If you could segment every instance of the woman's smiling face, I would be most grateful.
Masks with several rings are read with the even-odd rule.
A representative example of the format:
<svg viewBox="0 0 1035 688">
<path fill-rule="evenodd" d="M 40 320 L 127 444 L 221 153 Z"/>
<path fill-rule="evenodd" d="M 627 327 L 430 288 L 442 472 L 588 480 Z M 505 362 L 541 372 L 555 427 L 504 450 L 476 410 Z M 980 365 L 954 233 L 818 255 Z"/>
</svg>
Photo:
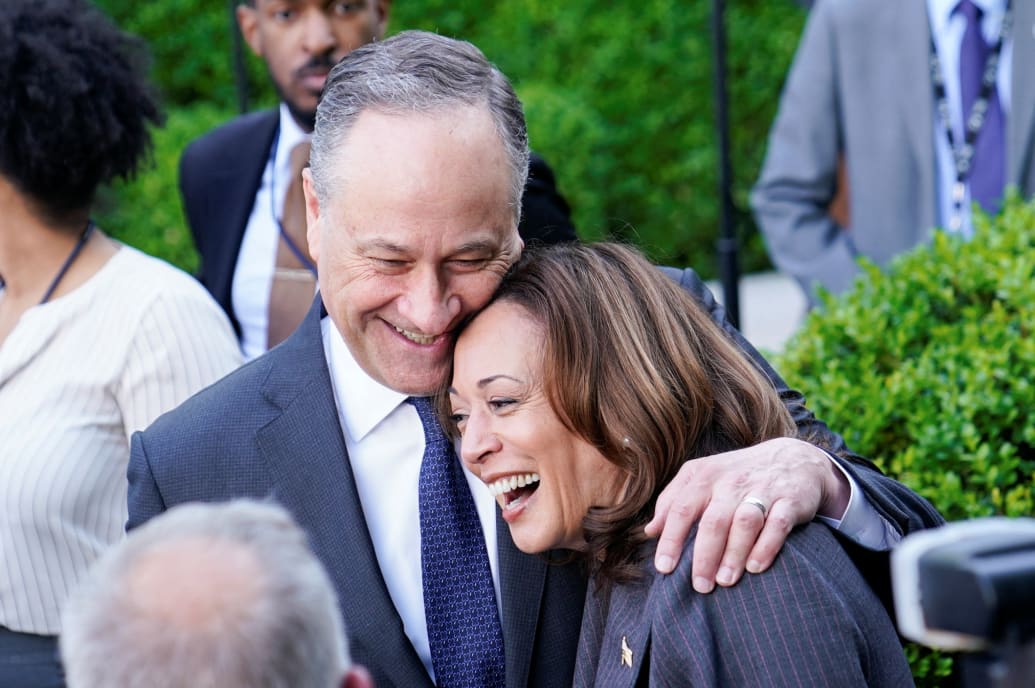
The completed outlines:
<svg viewBox="0 0 1035 688">
<path fill-rule="evenodd" d="M 473 320 L 456 343 L 450 401 L 454 419 L 461 434 L 461 456 L 468 468 L 487 484 L 499 503 L 517 547 L 529 554 L 555 548 L 586 549 L 581 522 L 592 506 L 613 506 L 624 483 L 623 472 L 588 443 L 565 427 L 544 394 L 542 384 L 546 371 L 542 370 L 540 353 L 545 342 L 539 324 L 521 307 L 505 301 L 494 303 Z"/>
</svg>

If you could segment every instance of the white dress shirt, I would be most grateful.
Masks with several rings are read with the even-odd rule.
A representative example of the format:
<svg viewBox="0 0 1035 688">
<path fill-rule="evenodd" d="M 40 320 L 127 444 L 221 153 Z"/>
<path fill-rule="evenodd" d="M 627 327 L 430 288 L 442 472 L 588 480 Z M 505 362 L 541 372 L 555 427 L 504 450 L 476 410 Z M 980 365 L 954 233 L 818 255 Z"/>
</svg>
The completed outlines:
<svg viewBox="0 0 1035 688">
<path fill-rule="evenodd" d="M 309 140 L 310 135 L 301 129 L 285 105 L 281 103 L 279 113 L 279 133 L 275 142 L 276 152 L 267 162 L 242 241 L 233 274 L 231 297 L 233 310 L 241 329 L 241 349 L 247 361 L 267 351 L 269 298 L 276 261 L 280 234 L 277 220 L 282 215 L 284 199 L 291 180 L 290 154 L 296 145 Z M 270 189 L 274 181 L 276 188 Z"/>
<path fill-rule="evenodd" d="M 72 292 L 26 311 L 0 347 L 0 625 L 22 632 L 53 636 L 59 632 L 60 610 L 72 587 L 104 548 L 122 538 L 127 517 L 127 471 L 130 435 L 240 364 L 240 353 L 226 314 L 193 278 L 157 259 L 123 245 L 96 274 Z"/>
<path fill-rule="evenodd" d="M 967 20 L 960 14 L 952 14 L 960 0 L 927 0 L 931 32 L 943 73 L 955 141 L 960 145 L 964 136 L 959 76 L 960 51 Z M 935 107 L 934 118 L 934 132 L 937 169 L 938 225 L 947 229 L 956 210 L 951 193 L 956 180 L 956 166 L 940 116 Z M 1005 125 L 1008 121 L 1010 111 L 1013 41 L 1008 35 L 1004 41 L 998 64 L 997 89 Z M 1005 12 L 1005 0 L 971 0 L 982 12 L 982 32 L 987 43 L 993 44 L 997 39 Z M 959 233 L 968 238 L 972 236 L 971 199 L 969 185 L 965 189 Z M 1004 142 L 1008 134 L 1004 131 Z M 1032 0 L 1018 0 L 1026 3 Z"/>
<path fill-rule="evenodd" d="M 434 679 L 423 598 L 418 490 L 419 473 L 424 450 L 424 431 L 416 409 L 406 401 L 407 395 L 391 390 L 370 377 L 357 363 L 328 316 L 321 322 L 325 352 L 344 438 L 365 518 L 380 569 L 392 600 L 403 622 L 406 633 L 430 675 Z M 465 468 L 464 473 L 472 492 L 482 527 L 501 620 L 502 616 L 496 536 L 496 503 L 485 485 Z"/>
</svg>

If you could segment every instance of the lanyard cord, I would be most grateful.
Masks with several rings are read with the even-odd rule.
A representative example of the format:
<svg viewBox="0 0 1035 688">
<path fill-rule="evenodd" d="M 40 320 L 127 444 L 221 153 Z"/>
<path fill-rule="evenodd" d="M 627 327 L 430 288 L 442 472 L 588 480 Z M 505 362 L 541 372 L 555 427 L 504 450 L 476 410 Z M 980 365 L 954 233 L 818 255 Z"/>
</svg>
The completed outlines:
<svg viewBox="0 0 1035 688">
<path fill-rule="evenodd" d="M 49 285 L 38 305 L 43 305 L 47 303 L 77 257 L 80 253 L 92 234 L 95 228 L 95 224 L 93 220 L 89 219 L 72 250 Z M 4 280 L 0 277 L 0 288 L 5 286 Z"/>
<path fill-rule="evenodd" d="M 974 144 L 984 124 L 990 98 L 996 86 L 998 66 L 1003 44 L 1012 24 L 1011 0 L 1007 0 L 1004 14 L 996 41 L 987 57 L 983 70 L 981 87 L 969 113 L 961 113 L 965 116 L 962 146 L 957 144 L 951 121 L 945 78 L 933 36 L 930 34 L 930 67 L 937 114 L 944 130 L 954 162 L 956 178 L 952 191 L 952 198 L 954 205 L 954 215 L 950 222 L 951 229 L 958 230 L 962 223 L 961 217 L 966 181 L 972 169 L 972 161 L 975 150 Z"/>
</svg>

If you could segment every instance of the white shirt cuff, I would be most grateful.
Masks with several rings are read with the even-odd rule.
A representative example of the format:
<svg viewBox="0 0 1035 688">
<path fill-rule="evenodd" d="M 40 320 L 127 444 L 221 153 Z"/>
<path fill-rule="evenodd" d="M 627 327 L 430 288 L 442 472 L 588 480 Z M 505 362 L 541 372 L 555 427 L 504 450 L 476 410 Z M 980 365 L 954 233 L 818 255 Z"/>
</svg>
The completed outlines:
<svg viewBox="0 0 1035 688">
<path fill-rule="evenodd" d="M 884 518 L 878 513 L 851 475 L 831 455 L 827 456 L 846 478 L 850 487 L 850 496 L 848 505 L 840 520 L 823 516 L 816 516 L 819 520 L 862 547 L 876 551 L 888 551 L 901 540 L 901 534 Z"/>
</svg>

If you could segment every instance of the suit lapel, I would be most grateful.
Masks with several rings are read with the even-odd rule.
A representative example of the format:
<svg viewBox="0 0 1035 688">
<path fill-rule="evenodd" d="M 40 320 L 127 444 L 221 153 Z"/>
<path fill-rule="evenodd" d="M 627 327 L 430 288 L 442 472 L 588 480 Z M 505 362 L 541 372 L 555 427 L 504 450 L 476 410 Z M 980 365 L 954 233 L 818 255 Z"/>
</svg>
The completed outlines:
<svg viewBox="0 0 1035 688">
<path fill-rule="evenodd" d="M 220 280 L 211 287 L 218 300 L 229 308 L 231 302 L 232 279 L 248 220 L 251 214 L 273 142 L 279 130 L 279 110 L 275 109 L 266 113 L 251 126 L 244 130 L 234 154 L 225 156 L 222 165 L 211 172 L 211 189 L 219 191 L 220 197 L 210 204 L 211 220 L 210 227 L 220 228 L 216 235 L 224 238 L 218 256 L 218 264 L 206 268 L 206 273 Z"/>
<path fill-rule="evenodd" d="M 505 651 L 506 681 L 507 686 L 523 686 L 527 684 L 548 563 L 545 559 L 525 554 L 516 548 L 511 538 L 509 528 L 497 508 L 496 514 L 501 594 L 503 610 L 502 621 Z"/>
<path fill-rule="evenodd" d="M 311 545 L 334 581 L 356 661 L 384 672 L 398 685 L 430 686 L 429 677 L 408 639 L 383 579 L 366 524 L 344 442 L 323 349 L 320 321 L 323 307 L 318 297 L 304 322 L 283 345 L 264 387 L 266 398 L 283 412 L 258 431 L 256 441 L 273 477 L 275 498 L 291 509 L 309 536 Z"/>
<path fill-rule="evenodd" d="M 616 586 L 611 592 L 603 635 L 599 647 L 595 685 L 619 688 L 647 684 L 647 677 L 640 678 L 641 671 L 648 671 L 643 662 L 650 651 L 651 631 L 648 598 L 650 590 L 650 579 L 638 583 Z M 590 587 L 595 584 L 591 580 Z"/>
<path fill-rule="evenodd" d="M 1007 155 L 1007 182 L 1018 184 L 1022 190 L 1035 181 L 1026 178 L 1031 161 L 1035 132 L 1035 50 L 1035 5 L 1029 0 L 1021 0 L 1013 2 L 1014 22 L 1012 31 L 1013 41 L 1013 50 L 1011 84 L 1011 102 L 1008 122 Z"/>
</svg>

